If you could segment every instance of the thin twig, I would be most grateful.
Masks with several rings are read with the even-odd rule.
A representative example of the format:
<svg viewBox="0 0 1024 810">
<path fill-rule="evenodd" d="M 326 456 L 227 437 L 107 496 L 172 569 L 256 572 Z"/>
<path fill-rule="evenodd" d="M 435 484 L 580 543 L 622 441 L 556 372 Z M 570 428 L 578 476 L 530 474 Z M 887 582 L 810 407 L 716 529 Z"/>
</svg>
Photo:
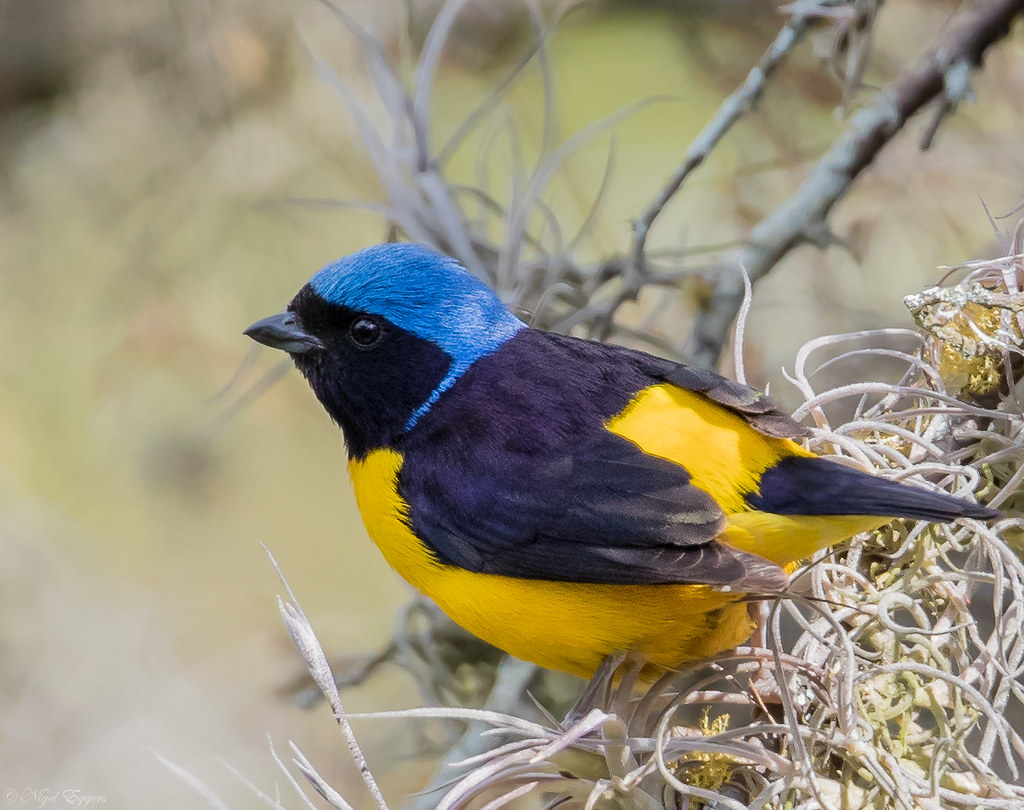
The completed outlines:
<svg viewBox="0 0 1024 810">
<path fill-rule="evenodd" d="M 989 47 L 1007 36 L 1016 17 L 1024 11 L 1024 0 L 991 0 L 980 5 L 927 56 L 922 66 L 909 72 L 889 90 L 879 92 L 869 105 L 854 115 L 848 127 L 792 197 L 780 205 L 750 231 L 748 243 L 739 253 L 739 259 L 755 284 L 766 275 L 793 249 L 804 242 L 826 247 L 831 240 L 827 219 L 834 206 L 849 192 L 858 177 L 913 116 L 936 99 L 954 106 L 966 94 L 964 72 L 979 67 Z M 708 304 L 699 314 L 685 352 L 694 363 L 707 367 L 716 366 L 742 300 L 743 286 L 734 274 L 721 274 Z"/>
<path fill-rule="evenodd" d="M 741 86 L 722 102 L 715 116 L 702 130 L 687 149 L 682 163 L 655 199 L 638 218 L 633 229 L 632 264 L 629 272 L 642 276 L 645 268 L 646 245 L 650 230 L 669 202 L 677 193 L 690 175 L 703 164 L 717 145 L 740 119 L 754 108 L 766 89 L 767 82 L 788 55 L 805 37 L 812 22 L 820 18 L 819 3 L 810 8 L 796 7 L 788 20 L 755 67 L 751 69 Z M 845 5 L 851 0 L 826 0 L 820 6 Z"/>
</svg>

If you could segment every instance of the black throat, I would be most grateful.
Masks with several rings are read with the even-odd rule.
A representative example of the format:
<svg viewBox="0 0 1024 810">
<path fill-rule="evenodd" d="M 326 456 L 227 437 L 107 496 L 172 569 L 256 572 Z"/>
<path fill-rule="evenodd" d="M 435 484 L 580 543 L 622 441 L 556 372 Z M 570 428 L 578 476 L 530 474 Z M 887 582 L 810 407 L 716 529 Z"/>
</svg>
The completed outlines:
<svg viewBox="0 0 1024 810">
<path fill-rule="evenodd" d="M 296 366 L 306 378 L 318 399 L 331 417 L 342 429 L 350 458 L 361 459 L 375 448 L 395 446 L 402 438 L 411 415 L 425 403 L 446 375 L 451 364 L 451 357 L 435 344 L 398 327 L 386 320 L 378 319 L 383 331 L 380 341 L 371 348 L 360 347 L 350 337 L 351 324 L 366 314 L 326 302 L 306 286 L 288 306 L 301 320 L 304 327 L 324 343 L 325 349 L 292 356 Z"/>
</svg>

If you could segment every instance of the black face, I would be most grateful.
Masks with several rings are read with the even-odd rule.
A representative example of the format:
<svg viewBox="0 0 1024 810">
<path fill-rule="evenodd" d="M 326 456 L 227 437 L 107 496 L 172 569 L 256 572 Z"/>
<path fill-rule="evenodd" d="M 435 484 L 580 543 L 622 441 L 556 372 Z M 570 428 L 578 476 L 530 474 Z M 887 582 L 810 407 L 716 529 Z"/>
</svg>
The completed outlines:
<svg viewBox="0 0 1024 810">
<path fill-rule="evenodd" d="M 451 363 L 451 357 L 437 346 L 416 336 L 381 317 L 328 303 L 306 285 L 288 306 L 302 332 L 316 339 L 321 346 L 305 347 L 291 354 L 296 366 L 308 381 L 319 400 L 344 433 L 350 457 L 361 458 L 374 448 L 393 445 L 400 438 L 410 417 L 428 398 L 445 376 Z"/>
</svg>

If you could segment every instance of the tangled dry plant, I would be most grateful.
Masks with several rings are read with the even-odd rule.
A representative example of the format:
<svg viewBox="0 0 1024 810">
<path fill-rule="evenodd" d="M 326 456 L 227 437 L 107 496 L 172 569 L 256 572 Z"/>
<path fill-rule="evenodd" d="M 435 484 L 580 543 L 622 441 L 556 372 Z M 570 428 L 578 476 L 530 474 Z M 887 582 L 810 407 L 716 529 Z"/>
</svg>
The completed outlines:
<svg viewBox="0 0 1024 810">
<path fill-rule="evenodd" d="M 791 594 L 770 606 L 765 645 L 694 663 L 641 690 L 635 663 L 621 661 L 615 689 L 606 678 L 591 707 L 563 724 L 522 698 L 537 683 L 534 668 L 474 649 L 468 658 L 491 667 L 486 708 L 465 708 L 466 692 L 430 645 L 403 632 L 373 663 L 397 656 L 430 660 L 430 694 L 444 706 L 362 716 L 414 722 L 429 718 L 469 723 L 469 730 L 449 753 L 432 788 L 409 806 L 446 810 L 474 806 L 491 810 L 530 795 L 562 808 L 899 808 L 1024 807 L 1024 740 L 1016 729 L 1024 723 L 1024 537 L 1024 438 L 1019 381 L 1024 357 L 1024 225 L 1001 258 L 955 269 L 966 277 L 906 299 L 920 329 L 891 329 L 819 338 L 799 351 L 790 380 L 804 399 L 794 416 L 817 425 L 809 447 L 847 463 L 1000 507 L 1007 516 L 990 526 L 966 520 L 950 527 L 900 521 L 819 556 L 792 577 Z M 834 67 L 845 60 L 844 99 L 855 91 L 882 3 L 839 0 L 794 3 L 779 38 L 690 149 L 679 171 L 637 223 L 631 252 L 588 263 L 577 255 L 605 191 L 612 160 L 592 209 L 576 234 L 567 237 L 542 199 L 545 188 L 569 153 L 631 112 L 626 110 L 555 146 L 542 15 L 529 5 L 539 33 L 532 48 L 445 143 L 435 149 L 430 132 L 431 87 L 443 46 L 462 2 L 444 4 L 407 82 L 390 64 L 380 38 L 331 5 L 366 55 L 385 121 L 377 125 L 365 102 L 321 60 L 316 63 L 349 107 L 388 201 L 375 205 L 398 235 L 450 252 L 543 328 L 638 340 L 678 354 L 648 323 L 625 323 L 618 311 L 643 288 L 674 290 L 687 273 L 686 251 L 656 254 L 646 249 L 646 235 L 664 207 L 721 138 L 765 92 L 772 70 L 800 42 L 812 22 L 835 26 Z M 740 255 L 758 280 L 801 240 L 828 245 L 827 215 L 878 151 L 929 97 L 942 100 L 934 126 L 953 109 L 986 48 L 1001 37 L 1021 4 L 989 1 L 890 96 L 881 93 L 862 111 L 792 199 L 756 226 Z M 507 196 L 491 192 L 487 151 L 518 142 L 513 119 L 495 114 L 505 94 L 531 64 L 539 65 L 546 98 L 541 156 L 528 172 L 515 154 Z M 356 743 L 331 666 L 293 597 L 281 611 L 320 691 L 324 693 L 377 807 L 388 807 Z M 740 304 L 734 274 L 723 273 L 720 293 L 698 321 L 698 358 L 716 359 Z M 868 357 L 891 364 L 901 376 L 897 383 L 857 381 L 819 392 L 816 375 Z M 475 185 L 455 185 L 445 175 L 446 162 L 471 130 L 486 126 Z M 334 808 L 351 808 L 292 743 L 292 766 L 273 756 L 309 806 L 294 769 Z M 857 20 L 859 43 L 850 57 L 851 20 Z M 444 623 L 424 607 L 432 633 Z M 283 803 L 256 791 L 273 808 Z"/>
</svg>

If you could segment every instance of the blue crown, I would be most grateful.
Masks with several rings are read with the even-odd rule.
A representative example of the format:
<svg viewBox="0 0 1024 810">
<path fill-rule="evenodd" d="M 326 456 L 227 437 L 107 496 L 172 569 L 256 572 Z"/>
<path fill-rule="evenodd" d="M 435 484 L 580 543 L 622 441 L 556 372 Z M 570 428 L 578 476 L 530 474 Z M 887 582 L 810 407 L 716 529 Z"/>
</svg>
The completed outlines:
<svg viewBox="0 0 1024 810">
<path fill-rule="evenodd" d="M 324 267 L 309 282 L 315 292 L 330 303 L 384 317 L 397 326 L 437 345 L 453 359 L 448 374 L 424 405 L 414 413 L 407 427 L 411 427 L 429 408 L 476 360 L 493 352 L 526 325 L 506 309 L 496 295 L 481 281 L 464 269 L 456 260 L 419 245 L 403 243 L 384 243 L 346 256 Z"/>
</svg>

